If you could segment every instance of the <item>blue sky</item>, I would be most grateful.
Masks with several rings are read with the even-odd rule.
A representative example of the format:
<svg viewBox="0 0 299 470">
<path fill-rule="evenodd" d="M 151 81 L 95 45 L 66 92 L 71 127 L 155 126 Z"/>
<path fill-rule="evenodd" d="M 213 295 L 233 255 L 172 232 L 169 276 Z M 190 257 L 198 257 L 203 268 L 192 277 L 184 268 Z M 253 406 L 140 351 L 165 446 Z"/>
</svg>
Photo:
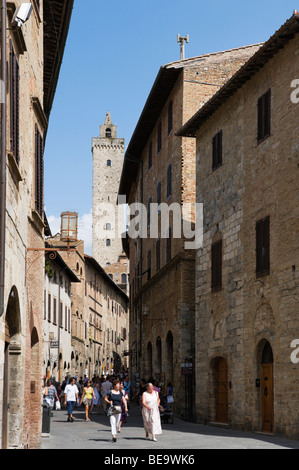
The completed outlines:
<svg viewBox="0 0 299 470">
<path fill-rule="evenodd" d="M 106 112 L 110 110 L 113 122 L 118 126 L 118 137 L 124 137 L 127 146 L 154 81 L 161 65 L 179 59 L 179 45 L 177 41 L 177 34 L 184 36 L 189 33 L 190 40 L 185 49 L 186 57 L 194 57 L 205 53 L 214 52 L 265 41 L 292 15 L 294 9 L 299 10 L 299 4 L 289 0 L 273 1 L 264 0 L 247 2 L 229 0 L 225 2 L 216 0 L 212 2 L 197 0 L 126 0 L 105 1 L 99 0 L 75 0 L 73 14 L 55 98 L 50 119 L 45 151 L 45 206 L 52 230 L 56 232 L 60 213 L 67 210 L 79 212 L 81 236 L 86 239 L 86 252 L 92 253 L 90 235 L 92 199 L 92 166 L 91 139 L 99 135 L 99 127 L 104 121 Z"/>
</svg>

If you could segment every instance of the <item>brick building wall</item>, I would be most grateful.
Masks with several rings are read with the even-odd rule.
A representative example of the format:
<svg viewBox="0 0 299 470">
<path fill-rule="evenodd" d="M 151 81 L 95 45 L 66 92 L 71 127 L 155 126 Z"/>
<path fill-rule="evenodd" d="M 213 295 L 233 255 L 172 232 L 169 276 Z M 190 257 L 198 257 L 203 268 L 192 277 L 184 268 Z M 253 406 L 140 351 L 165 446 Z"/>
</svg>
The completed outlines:
<svg viewBox="0 0 299 470">
<path fill-rule="evenodd" d="M 195 267 L 195 251 L 184 249 L 185 238 L 183 232 L 174 237 L 174 221 L 172 212 L 170 212 L 169 224 L 172 228 L 170 258 L 167 254 L 169 247 L 167 239 L 162 237 L 160 229 L 158 235 L 160 242 L 160 263 L 157 267 L 157 237 L 150 238 L 150 228 L 148 228 L 147 238 L 130 240 L 130 307 L 131 315 L 130 332 L 131 370 L 134 383 L 137 372 L 146 379 L 151 375 L 165 385 L 169 381 L 173 382 L 176 412 L 188 419 L 194 419 L 194 376 L 183 376 L 180 363 L 195 362 L 195 293 L 194 289 Z M 176 132 L 185 121 L 190 118 L 198 109 L 261 45 L 254 45 L 236 50 L 212 54 L 166 65 L 166 69 L 180 69 L 178 77 L 169 94 L 164 96 L 163 109 L 152 123 L 152 130 L 148 139 L 144 140 L 140 163 L 136 178 L 130 182 L 129 203 L 139 201 L 146 206 L 150 202 L 157 203 L 160 185 L 161 202 L 165 202 L 169 205 L 175 202 L 181 206 L 188 203 L 194 208 L 196 200 L 196 172 L 195 143 L 194 139 L 177 137 Z M 167 194 L 168 169 L 171 164 L 171 195 Z M 170 105 L 172 110 L 172 125 L 170 131 L 168 125 Z M 147 102 L 148 109 L 155 107 L 156 103 Z M 153 156 L 149 166 L 149 153 Z M 161 139 L 159 149 L 158 144 L 160 131 Z M 194 223 L 194 211 L 190 220 Z M 160 212 L 158 219 L 160 224 L 162 216 Z M 150 266 L 150 277 L 148 272 Z"/>
</svg>

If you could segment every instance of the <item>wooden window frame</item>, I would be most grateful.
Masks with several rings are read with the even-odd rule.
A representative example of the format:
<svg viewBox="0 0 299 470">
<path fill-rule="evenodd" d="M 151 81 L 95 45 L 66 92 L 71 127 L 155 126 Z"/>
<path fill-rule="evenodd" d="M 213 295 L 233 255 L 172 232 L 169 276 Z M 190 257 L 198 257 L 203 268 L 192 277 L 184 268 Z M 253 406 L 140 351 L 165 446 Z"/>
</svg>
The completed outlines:
<svg viewBox="0 0 299 470">
<path fill-rule="evenodd" d="M 220 167 L 222 166 L 223 143 L 223 133 L 221 129 L 220 131 L 215 134 L 212 140 L 212 171 L 214 171 Z"/>
<path fill-rule="evenodd" d="M 270 137 L 271 133 L 271 88 L 258 99 L 257 108 L 257 143 L 259 144 L 263 142 Z"/>
</svg>

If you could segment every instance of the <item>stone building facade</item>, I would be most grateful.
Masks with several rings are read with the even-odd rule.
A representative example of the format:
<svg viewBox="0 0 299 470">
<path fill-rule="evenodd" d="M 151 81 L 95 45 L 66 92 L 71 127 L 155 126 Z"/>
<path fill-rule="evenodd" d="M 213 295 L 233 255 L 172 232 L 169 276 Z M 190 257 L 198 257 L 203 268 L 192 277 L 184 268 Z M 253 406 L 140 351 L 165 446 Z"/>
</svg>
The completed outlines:
<svg viewBox="0 0 299 470">
<path fill-rule="evenodd" d="M 45 265 L 44 288 L 44 305 L 43 328 L 44 339 L 43 366 L 44 376 L 48 379 L 54 379 L 62 381 L 65 376 L 71 374 L 72 333 L 71 316 L 71 306 L 72 302 L 71 291 L 71 284 L 81 282 L 74 273 L 63 260 L 58 252 L 49 252 L 46 256 Z"/>
<path fill-rule="evenodd" d="M 183 221 L 181 217 L 176 225 L 172 210 L 166 226 L 166 234 L 161 233 L 161 222 L 163 211 L 156 208 L 148 215 L 152 203 L 163 203 L 170 208 L 172 203 L 177 203 L 180 210 L 188 204 L 192 211 L 188 221 L 194 224 L 194 211 L 196 199 L 196 172 L 195 143 L 193 139 L 176 137 L 176 132 L 246 61 L 261 45 L 255 45 L 227 51 L 209 54 L 168 64 L 161 68 L 155 81 L 126 152 L 118 195 L 125 195 L 129 205 L 136 202 L 142 203 L 147 209 L 146 231 L 147 237 L 128 237 L 123 240 L 130 264 L 130 367 L 133 385 L 140 377 L 147 379 L 152 376 L 165 385 L 169 382 L 173 383 L 176 412 L 186 419 L 194 419 L 194 369 L 182 365 L 195 363 L 195 251 L 185 248 L 186 235 L 183 229 Z M 150 233 L 153 219 L 158 216 L 159 230 L 155 236 Z M 180 228 L 179 236 L 175 231 Z"/>
<path fill-rule="evenodd" d="M 129 336 L 129 328 L 128 297 L 97 262 L 93 257 L 85 255 L 86 272 L 85 285 L 85 289 L 86 309 L 89 315 L 90 360 L 93 365 L 92 373 L 100 375 L 106 371 L 126 369 L 128 365 L 127 357 L 125 353 L 129 348 L 128 342 Z"/>
<path fill-rule="evenodd" d="M 43 150 L 50 112 L 57 83 L 71 16 L 73 1 L 65 0 L 51 5 L 47 2 L 32 0 L 32 10 L 29 20 L 20 28 L 12 28 L 11 21 L 14 13 L 23 1 L 3 2 L 1 11 L 3 22 L 1 44 L 1 78 L 4 83 L 4 102 L 1 106 L 1 149 L 0 162 L 1 168 L 0 253 L 1 257 L 0 306 L 0 438 L 1 448 L 37 448 L 40 442 L 41 428 L 42 381 L 44 288 L 44 225 L 43 176 Z"/>
<path fill-rule="evenodd" d="M 60 352 L 61 361 L 57 380 L 61 381 L 65 375 L 82 377 L 86 375 L 91 378 L 94 374 L 100 375 L 107 370 L 119 370 L 128 366 L 127 359 L 124 352 L 128 350 L 129 327 L 128 298 L 126 294 L 111 278 L 92 256 L 84 254 L 84 242 L 79 240 L 70 244 L 60 240 L 60 234 L 46 240 L 51 247 L 61 250 L 59 254 L 73 274 L 80 282 L 75 281 L 71 283 L 71 349 L 68 353 L 63 355 L 64 345 L 60 344 Z"/>
<path fill-rule="evenodd" d="M 291 99 L 293 81 L 299 77 L 298 61 L 293 59 L 299 55 L 299 13 L 295 13 L 202 108 L 187 122 L 177 135 L 196 137 L 197 177 L 197 202 L 204 205 L 204 231 L 203 244 L 196 255 L 196 415 L 198 421 L 206 423 L 222 423 L 239 429 L 272 433 L 299 438 L 298 396 L 299 390 L 299 368 L 291 346 L 299 334 L 298 311 L 298 271 L 299 249 L 298 226 L 298 158 L 299 154 L 298 127 L 298 100 Z"/>
<path fill-rule="evenodd" d="M 55 237 L 46 239 L 49 246 L 60 250 L 59 254 L 65 263 L 81 282 L 71 284 L 71 326 L 72 346 L 71 357 L 64 357 L 64 361 L 71 363 L 70 375 L 84 376 L 89 367 L 89 347 L 88 324 L 88 314 L 85 308 L 85 269 L 84 246 L 84 242 L 79 240 L 68 245 L 67 241 L 61 241 L 59 233 Z M 57 380 L 62 381 L 67 371 L 61 367 L 58 371 Z M 63 355 L 63 346 L 60 345 L 59 355 Z"/>
</svg>

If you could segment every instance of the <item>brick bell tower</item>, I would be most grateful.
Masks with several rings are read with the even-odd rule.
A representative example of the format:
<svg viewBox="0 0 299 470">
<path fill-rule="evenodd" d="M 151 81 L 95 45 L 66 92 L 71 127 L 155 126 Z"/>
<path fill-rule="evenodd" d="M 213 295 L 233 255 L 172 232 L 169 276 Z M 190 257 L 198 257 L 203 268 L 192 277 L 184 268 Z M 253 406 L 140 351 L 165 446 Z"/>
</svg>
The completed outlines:
<svg viewBox="0 0 299 470">
<path fill-rule="evenodd" d="M 93 212 L 92 216 L 93 222 L 93 256 L 96 260 L 104 269 L 114 263 L 118 262 L 119 258 L 123 251 L 122 246 L 122 240 L 118 237 L 118 233 L 116 229 L 118 211 L 118 207 L 116 203 L 117 199 L 119 184 L 123 165 L 124 147 L 124 138 L 117 138 L 117 126 L 112 123 L 110 112 L 107 111 L 104 124 L 100 126 L 100 136 L 92 139 L 93 171 Z M 103 213 L 103 203 L 108 203 L 110 208 L 114 205 L 114 214 L 107 213 Z"/>
</svg>

